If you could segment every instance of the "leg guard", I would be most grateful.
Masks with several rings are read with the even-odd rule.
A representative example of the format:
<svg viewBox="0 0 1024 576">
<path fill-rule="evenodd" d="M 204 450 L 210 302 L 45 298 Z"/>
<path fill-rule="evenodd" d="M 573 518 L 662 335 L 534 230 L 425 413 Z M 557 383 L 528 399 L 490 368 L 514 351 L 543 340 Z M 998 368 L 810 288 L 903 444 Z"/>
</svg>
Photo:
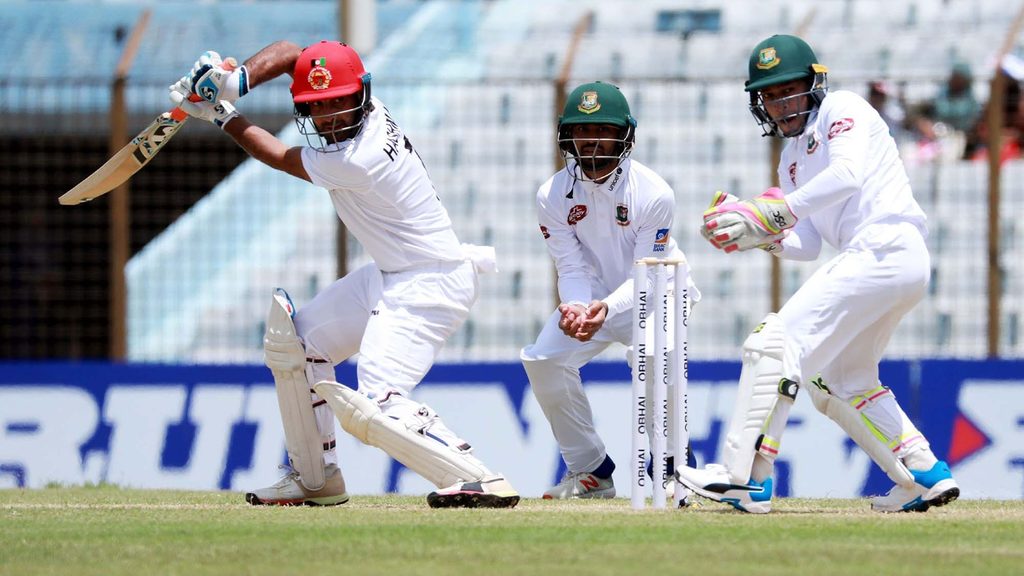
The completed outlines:
<svg viewBox="0 0 1024 576">
<path fill-rule="evenodd" d="M 785 333 L 784 324 L 777 314 L 768 314 L 762 323 L 748 336 L 743 345 L 742 368 L 737 395 L 723 452 L 722 462 L 728 471 L 733 483 L 744 484 L 750 479 L 755 455 L 762 446 L 765 432 L 779 403 Z M 783 426 L 796 391 L 792 390 L 782 413 L 773 416 L 777 425 Z M 777 454 L 777 445 L 765 448 L 773 448 Z"/>
<path fill-rule="evenodd" d="M 913 488 L 915 483 L 914 477 L 895 452 L 900 447 L 901 439 L 888 439 L 867 417 L 861 410 L 870 404 L 871 400 L 860 396 L 853 399 L 854 405 L 833 396 L 820 378 L 812 379 L 812 385 L 807 387 L 815 407 L 839 425 L 897 485 L 907 488 Z"/>
<path fill-rule="evenodd" d="M 323 448 L 312 405 L 310 388 L 305 375 L 306 357 L 304 349 L 297 335 L 293 321 L 294 308 L 286 292 L 276 288 L 268 316 L 264 341 L 265 363 L 273 373 L 284 430 L 287 449 L 292 468 L 298 473 L 303 486 L 314 492 L 323 488 L 326 480 L 322 458 Z"/>
<path fill-rule="evenodd" d="M 416 419 L 399 420 L 384 415 L 375 401 L 360 393 L 336 382 L 323 381 L 315 384 L 314 389 L 330 406 L 344 429 L 364 443 L 382 449 L 393 458 L 440 488 L 444 488 L 461 481 L 479 481 L 491 472 L 470 454 L 468 446 L 463 447 L 450 445 L 430 434 L 428 421 Z"/>
</svg>

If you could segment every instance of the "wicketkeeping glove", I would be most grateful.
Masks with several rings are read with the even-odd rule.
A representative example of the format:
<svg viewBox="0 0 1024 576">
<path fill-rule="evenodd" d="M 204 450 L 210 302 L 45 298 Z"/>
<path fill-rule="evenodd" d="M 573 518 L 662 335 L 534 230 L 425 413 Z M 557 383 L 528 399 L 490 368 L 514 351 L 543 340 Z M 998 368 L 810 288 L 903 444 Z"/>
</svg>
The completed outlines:
<svg viewBox="0 0 1024 576">
<path fill-rule="evenodd" d="M 170 87 L 169 97 L 172 103 L 180 108 L 190 116 L 210 122 L 222 129 L 232 119 L 238 116 L 238 112 L 230 102 L 220 101 L 215 104 L 204 100 L 193 102 L 188 99 L 189 94 L 177 83 Z"/>
<path fill-rule="evenodd" d="M 189 90 L 208 102 L 226 101 L 232 104 L 249 91 L 248 74 L 245 66 L 239 67 L 233 58 L 222 60 L 220 55 L 214 51 L 207 51 L 200 56 L 187 76 Z"/>
<path fill-rule="evenodd" d="M 716 191 L 710 204 L 708 209 L 704 212 L 704 222 L 700 229 L 702 236 L 715 247 L 721 249 L 721 244 L 714 239 L 714 234 L 713 230 L 707 227 L 707 222 L 714 217 L 714 209 L 723 204 L 739 202 L 739 198 L 734 195 L 720 191 Z"/>
<path fill-rule="evenodd" d="M 778 244 L 785 236 L 787 230 L 796 224 L 797 218 L 788 207 L 782 191 L 778 188 L 771 188 L 751 200 L 739 202 L 721 202 L 706 211 L 704 215 L 706 233 L 710 235 L 709 241 L 727 252 L 748 250 L 754 248 L 761 248 L 771 252 L 778 250 Z"/>
</svg>

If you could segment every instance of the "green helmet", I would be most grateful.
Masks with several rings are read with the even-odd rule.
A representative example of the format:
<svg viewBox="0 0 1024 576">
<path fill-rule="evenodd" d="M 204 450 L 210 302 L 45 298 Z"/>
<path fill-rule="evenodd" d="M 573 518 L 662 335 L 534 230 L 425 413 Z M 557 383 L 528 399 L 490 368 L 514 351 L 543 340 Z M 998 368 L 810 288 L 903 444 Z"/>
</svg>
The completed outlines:
<svg viewBox="0 0 1024 576">
<path fill-rule="evenodd" d="M 627 100 L 618 87 L 614 85 L 598 81 L 580 85 L 569 94 L 563 112 L 558 121 L 557 134 L 559 148 L 562 152 L 568 167 L 570 158 L 576 159 L 575 165 L 570 168 L 579 179 L 588 179 L 583 172 L 584 165 L 591 172 L 606 175 L 621 163 L 631 152 L 635 136 L 636 121 L 631 114 Z M 572 127 L 584 124 L 609 125 L 620 127 L 612 155 L 597 155 L 596 151 L 588 154 L 581 151 L 572 137 Z"/>
<path fill-rule="evenodd" d="M 763 129 L 765 135 L 790 136 L 795 134 L 782 134 L 778 126 L 768 113 L 758 92 L 768 87 L 800 79 L 808 79 L 809 90 L 792 96 L 794 98 L 807 95 L 811 95 L 811 107 L 797 114 L 807 115 L 822 102 L 827 91 L 827 68 L 819 63 L 811 47 L 801 38 L 790 35 L 774 35 L 755 46 L 750 57 L 748 67 L 748 79 L 745 84 L 745 91 L 750 93 L 750 110 Z"/>
</svg>

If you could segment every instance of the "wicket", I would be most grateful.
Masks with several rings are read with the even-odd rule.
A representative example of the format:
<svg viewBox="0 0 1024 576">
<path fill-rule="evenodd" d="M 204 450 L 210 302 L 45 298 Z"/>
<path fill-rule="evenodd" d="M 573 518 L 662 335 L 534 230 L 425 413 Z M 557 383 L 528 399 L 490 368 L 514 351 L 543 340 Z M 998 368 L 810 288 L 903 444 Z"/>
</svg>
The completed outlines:
<svg viewBox="0 0 1024 576">
<path fill-rule="evenodd" d="M 673 500 L 676 506 L 686 506 L 689 491 L 675 480 L 672 470 L 667 470 L 667 458 L 672 455 L 675 465 L 686 464 L 689 437 L 687 403 L 688 367 L 688 318 L 690 305 L 688 287 L 689 267 L 685 258 L 644 258 L 634 262 L 634 282 L 632 396 L 631 506 L 636 510 L 646 507 L 647 461 L 652 461 L 652 508 L 666 508 L 666 482 L 675 482 Z M 650 383 L 651 402 L 647 402 L 648 386 L 647 357 L 652 358 L 653 368 Z M 668 292 L 668 267 L 674 267 L 673 293 Z M 648 271 L 654 266 L 653 292 L 648 292 Z M 672 447 L 667 446 L 670 432 Z"/>
</svg>

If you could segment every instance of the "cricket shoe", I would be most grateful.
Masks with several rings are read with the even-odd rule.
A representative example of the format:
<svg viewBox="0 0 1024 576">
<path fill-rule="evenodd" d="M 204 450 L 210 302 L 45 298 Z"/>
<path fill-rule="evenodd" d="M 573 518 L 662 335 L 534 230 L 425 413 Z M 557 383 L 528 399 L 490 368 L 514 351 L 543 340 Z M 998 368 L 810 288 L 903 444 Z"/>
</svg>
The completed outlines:
<svg viewBox="0 0 1024 576">
<path fill-rule="evenodd" d="M 492 475 L 478 481 L 459 482 L 449 487 L 432 492 L 427 497 L 428 505 L 432 508 L 451 508 L 455 507 L 470 508 L 511 508 L 516 506 L 520 499 L 519 495 L 507 480 L 500 476 Z"/>
<path fill-rule="evenodd" d="M 745 484 L 736 484 L 732 482 L 725 466 L 718 464 L 709 464 L 703 470 L 680 465 L 676 470 L 675 477 L 685 486 L 700 496 L 716 501 L 728 504 L 741 511 L 750 513 L 761 514 L 770 512 L 773 483 L 770 477 L 761 482 L 750 480 Z"/>
<path fill-rule="evenodd" d="M 937 461 L 930 470 L 924 471 L 909 470 L 916 481 L 912 488 L 907 488 L 897 484 L 884 496 L 873 497 L 871 504 L 872 510 L 879 512 L 907 512 L 911 511 L 924 512 L 933 506 L 939 507 L 958 499 L 960 492 L 959 486 L 953 478 L 947 464 L 943 461 Z"/>
<path fill-rule="evenodd" d="M 341 471 L 335 464 L 328 464 L 325 469 L 325 485 L 320 489 L 315 491 L 309 490 L 302 485 L 298 473 L 287 466 L 281 466 L 289 472 L 272 486 L 250 492 L 245 495 L 246 502 L 253 505 L 267 505 L 290 506 L 298 505 L 319 506 L 332 506 L 346 503 L 349 499 Z"/>
<path fill-rule="evenodd" d="M 543 499 L 603 498 L 615 498 L 616 492 L 612 478 L 600 478 L 591 473 L 585 472 L 573 473 L 569 471 L 557 485 L 543 493 Z"/>
</svg>

